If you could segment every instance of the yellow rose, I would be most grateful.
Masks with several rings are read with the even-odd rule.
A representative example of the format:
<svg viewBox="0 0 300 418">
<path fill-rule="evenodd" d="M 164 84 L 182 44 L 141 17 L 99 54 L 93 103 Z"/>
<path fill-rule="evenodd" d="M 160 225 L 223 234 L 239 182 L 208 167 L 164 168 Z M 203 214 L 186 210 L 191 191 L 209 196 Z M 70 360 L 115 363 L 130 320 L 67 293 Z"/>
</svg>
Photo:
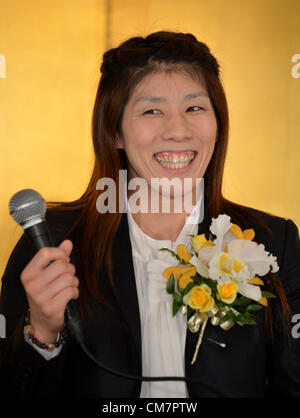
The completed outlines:
<svg viewBox="0 0 300 418">
<path fill-rule="evenodd" d="M 190 306 L 191 308 L 196 309 L 200 312 L 206 312 L 210 310 L 214 305 L 215 302 L 213 297 L 211 295 L 211 291 L 210 287 L 205 284 L 203 284 L 199 286 L 194 286 L 183 298 L 183 303 Z"/>
<path fill-rule="evenodd" d="M 219 299 L 225 303 L 231 304 L 236 298 L 237 294 L 237 286 L 235 282 L 231 280 L 231 281 L 232 282 L 221 285 L 218 285 L 217 287 L 218 291 L 218 295 Z"/>
<path fill-rule="evenodd" d="M 201 248 L 207 246 L 212 246 L 213 244 L 213 243 L 205 238 L 205 234 L 200 234 L 202 235 L 194 235 L 192 239 L 192 246 L 195 252 L 198 253 Z"/>
</svg>

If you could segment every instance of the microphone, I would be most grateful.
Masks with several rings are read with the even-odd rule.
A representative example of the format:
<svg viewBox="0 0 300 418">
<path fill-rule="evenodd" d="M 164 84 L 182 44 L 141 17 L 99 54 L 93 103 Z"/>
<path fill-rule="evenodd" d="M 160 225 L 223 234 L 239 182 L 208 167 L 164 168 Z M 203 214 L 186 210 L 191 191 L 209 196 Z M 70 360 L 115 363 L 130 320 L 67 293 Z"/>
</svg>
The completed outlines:
<svg viewBox="0 0 300 418">
<path fill-rule="evenodd" d="M 33 248 L 36 252 L 45 247 L 53 247 L 54 245 L 45 220 L 46 208 L 46 204 L 43 198 L 39 193 L 32 189 L 25 189 L 16 193 L 9 201 L 9 211 L 14 220 L 22 227 Z M 82 330 L 81 322 L 78 314 L 74 300 L 70 300 L 66 306 L 65 317 L 68 329 L 74 338 L 80 345 L 84 340 L 84 336 Z M 49 264 L 53 263 L 51 260 Z"/>
<path fill-rule="evenodd" d="M 16 193 L 9 201 L 9 210 L 11 215 L 16 222 L 21 225 L 34 250 L 37 251 L 44 247 L 52 247 L 54 244 L 51 237 L 45 220 L 46 208 L 46 204 L 43 198 L 39 193 L 32 189 L 25 189 Z M 174 376 L 137 376 L 116 371 L 104 365 L 88 351 L 84 343 L 85 339 L 83 334 L 81 321 L 74 300 L 70 300 L 67 304 L 65 313 L 65 317 L 68 330 L 87 356 L 102 369 L 111 374 L 128 380 L 141 381 L 181 381 L 198 384 L 223 397 L 228 396 L 212 385 L 197 378 Z"/>
</svg>

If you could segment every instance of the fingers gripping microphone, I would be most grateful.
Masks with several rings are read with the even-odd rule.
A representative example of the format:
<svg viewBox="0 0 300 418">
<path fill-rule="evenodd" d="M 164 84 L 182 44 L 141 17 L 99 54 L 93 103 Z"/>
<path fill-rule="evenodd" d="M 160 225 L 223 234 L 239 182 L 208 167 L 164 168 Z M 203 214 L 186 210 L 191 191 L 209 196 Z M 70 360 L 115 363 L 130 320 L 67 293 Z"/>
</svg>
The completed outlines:
<svg viewBox="0 0 300 418">
<path fill-rule="evenodd" d="M 11 215 L 16 222 L 21 225 L 33 248 L 36 252 L 45 247 L 53 247 L 54 245 L 45 220 L 46 208 L 46 204 L 42 196 L 34 190 L 30 189 L 25 189 L 16 193 L 9 201 L 9 210 Z M 84 340 L 80 319 L 73 300 L 70 300 L 66 306 L 65 317 L 68 329 L 77 342 L 80 343 Z"/>
</svg>

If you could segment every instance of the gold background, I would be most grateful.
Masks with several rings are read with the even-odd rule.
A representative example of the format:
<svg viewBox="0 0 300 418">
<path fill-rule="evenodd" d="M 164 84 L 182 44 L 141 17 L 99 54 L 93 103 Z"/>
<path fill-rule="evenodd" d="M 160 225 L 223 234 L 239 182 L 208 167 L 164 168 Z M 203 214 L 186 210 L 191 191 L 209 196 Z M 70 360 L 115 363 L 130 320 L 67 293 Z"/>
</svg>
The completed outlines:
<svg viewBox="0 0 300 418">
<path fill-rule="evenodd" d="M 91 113 L 98 80 L 101 57 L 105 50 L 132 36 L 145 35 L 156 30 L 172 30 L 194 33 L 198 39 L 208 44 L 222 66 L 222 75 L 230 109 L 230 143 L 225 174 L 224 195 L 232 200 L 294 220 L 300 226 L 299 168 L 300 164 L 300 78 L 292 77 L 292 57 L 300 52 L 300 4 L 299 0 L 171 0 L 0 0 L 0 77 L 5 69 L 5 78 L 0 78 L 0 271 L 1 276 L 9 256 L 22 231 L 11 218 L 8 212 L 8 201 L 15 192 L 24 188 L 33 188 L 40 192 L 46 200 L 70 200 L 78 197 L 85 190 L 92 168 L 92 155 L 90 127 Z"/>
</svg>

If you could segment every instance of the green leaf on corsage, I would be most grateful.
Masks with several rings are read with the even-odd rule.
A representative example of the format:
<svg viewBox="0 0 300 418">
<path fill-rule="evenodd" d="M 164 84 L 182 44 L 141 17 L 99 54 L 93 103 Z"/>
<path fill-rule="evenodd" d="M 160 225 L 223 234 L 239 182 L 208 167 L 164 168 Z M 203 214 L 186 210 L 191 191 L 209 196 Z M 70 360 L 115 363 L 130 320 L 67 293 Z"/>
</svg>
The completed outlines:
<svg viewBox="0 0 300 418">
<path fill-rule="evenodd" d="M 182 305 L 182 296 L 175 292 L 173 294 L 173 315 L 174 317 Z"/>
<path fill-rule="evenodd" d="M 250 325 L 255 325 L 256 323 L 256 322 L 251 316 L 249 312 L 246 312 L 242 314 L 239 314 L 236 318 L 237 321 L 243 324 Z"/>
<path fill-rule="evenodd" d="M 270 292 L 263 290 L 262 291 L 262 296 L 268 298 L 276 298 L 277 296 Z"/>
<path fill-rule="evenodd" d="M 173 273 L 172 273 L 169 278 L 167 282 L 167 293 L 172 294 L 174 293 L 175 287 L 175 281 Z"/>
<path fill-rule="evenodd" d="M 257 311 L 263 309 L 263 305 L 255 304 L 249 304 L 246 308 L 245 310 L 246 312 L 251 311 Z"/>
</svg>

